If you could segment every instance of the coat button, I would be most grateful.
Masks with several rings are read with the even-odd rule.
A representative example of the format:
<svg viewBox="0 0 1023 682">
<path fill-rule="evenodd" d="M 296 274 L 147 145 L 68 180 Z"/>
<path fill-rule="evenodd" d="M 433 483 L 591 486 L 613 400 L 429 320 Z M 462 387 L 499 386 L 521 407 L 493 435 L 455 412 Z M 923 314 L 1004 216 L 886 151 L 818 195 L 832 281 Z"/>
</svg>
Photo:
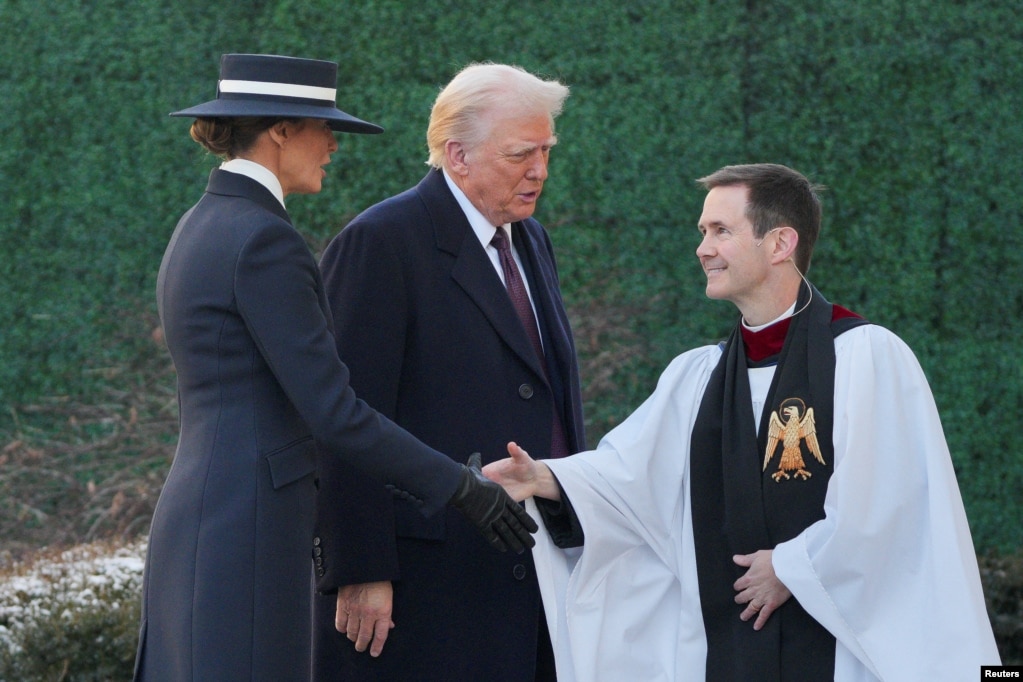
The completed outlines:
<svg viewBox="0 0 1023 682">
<path fill-rule="evenodd" d="M 526 383 L 523 384 L 518 387 L 518 393 L 521 398 L 527 400 L 532 397 L 534 392 L 532 386 Z"/>
<path fill-rule="evenodd" d="M 526 569 L 524 565 L 520 564 L 516 564 L 513 568 L 513 575 L 515 579 L 520 581 L 524 579 L 526 575 Z"/>
<path fill-rule="evenodd" d="M 313 556 L 316 557 L 320 557 L 322 554 L 322 548 L 318 547 L 315 547 L 313 551 Z"/>
<path fill-rule="evenodd" d="M 316 569 L 317 576 L 321 578 L 325 576 L 325 571 L 326 570 L 321 567 L 320 567 Z"/>
<path fill-rule="evenodd" d="M 322 567 L 324 562 L 322 557 L 316 557 L 314 561 L 314 562 L 317 567 Z"/>
<path fill-rule="evenodd" d="M 313 546 L 318 548 L 321 544 L 321 538 L 317 536 L 313 538 Z"/>
</svg>

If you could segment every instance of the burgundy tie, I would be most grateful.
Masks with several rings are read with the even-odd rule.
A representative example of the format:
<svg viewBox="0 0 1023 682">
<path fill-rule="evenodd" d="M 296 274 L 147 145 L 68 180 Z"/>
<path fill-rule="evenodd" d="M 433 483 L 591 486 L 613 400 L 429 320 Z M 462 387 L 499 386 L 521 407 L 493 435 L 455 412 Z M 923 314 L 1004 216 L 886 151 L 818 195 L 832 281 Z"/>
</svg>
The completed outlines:
<svg viewBox="0 0 1023 682">
<path fill-rule="evenodd" d="M 498 252 L 508 294 L 525 331 L 531 342 L 546 376 L 547 370 L 545 358 L 536 321 L 527 291 L 516 264 L 503 228 L 499 226 L 491 242 Z M 569 454 L 566 436 L 555 405 L 553 419 L 552 440 L 550 458 L 564 457 Z"/>
</svg>

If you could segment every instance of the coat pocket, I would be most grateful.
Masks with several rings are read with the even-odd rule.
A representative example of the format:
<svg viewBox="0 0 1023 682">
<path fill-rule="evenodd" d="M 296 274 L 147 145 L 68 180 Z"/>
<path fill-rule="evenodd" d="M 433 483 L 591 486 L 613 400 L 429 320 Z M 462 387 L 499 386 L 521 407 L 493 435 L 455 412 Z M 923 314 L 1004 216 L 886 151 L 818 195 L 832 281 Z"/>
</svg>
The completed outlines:
<svg viewBox="0 0 1023 682">
<path fill-rule="evenodd" d="M 277 490 L 306 476 L 312 474 L 316 471 L 316 448 L 314 439 L 310 436 L 267 454 L 265 458 L 268 464 L 273 488 Z"/>
</svg>

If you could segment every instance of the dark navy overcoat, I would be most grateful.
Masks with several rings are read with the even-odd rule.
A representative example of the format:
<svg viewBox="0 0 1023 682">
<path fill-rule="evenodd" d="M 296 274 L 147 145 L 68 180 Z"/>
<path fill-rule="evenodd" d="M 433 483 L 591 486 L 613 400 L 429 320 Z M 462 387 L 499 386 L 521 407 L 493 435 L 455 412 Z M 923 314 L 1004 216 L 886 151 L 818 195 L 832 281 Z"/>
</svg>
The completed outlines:
<svg viewBox="0 0 1023 682">
<path fill-rule="evenodd" d="M 346 368 L 338 358 L 320 273 L 303 237 L 294 229 L 283 206 L 262 185 L 247 177 L 218 169 L 212 172 L 205 195 L 177 224 L 158 275 L 157 299 L 166 341 L 177 373 L 181 437 L 154 515 L 147 559 L 136 680 L 290 681 L 310 678 L 313 513 L 316 477 L 342 459 L 370 470 L 395 489 L 405 491 L 422 514 L 438 511 L 456 488 L 460 470 L 452 460 L 423 445 L 355 398 Z"/>
<path fill-rule="evenodd" d="M 512 224 L 513 241 L 522 261 L 540 323 L 548 365 L 546 374 L 516 315 L 501 280 L 440 171 L 433 170 L 416 186 L 365 211 L 338 235 L 320 261 L 337 328 L 340 355 L 351 370 L 351 384 L 365 400 L 430 445 L 456 458 L 480 451 L 485 462 L 507 457 L 506 443 L 513 439 L 534 455 L 544 457 L 550 452 L 553 413 L 561 419 L 572 451 L 584 449 L 583 422 L 576 351 L 560 289 L 552 245 L 546 230 L 534 218 Z M 379 658 L 355 653 L 353 644 L 333 629 L 336 598 L 331 594 L 316 597 L 316 680 L 533 681 L 540 601 L 531 555 L 495 552 L 457 513 L 424 518 L 403 494 L 358 476 L 344 476 L 336 469 L 322 484 L 318 504 L 317 535 L 323 555 L 318 587 L 328 593 L 343 585 L 378 580 L 394 581 L 394 627 Z"/>
</svg>

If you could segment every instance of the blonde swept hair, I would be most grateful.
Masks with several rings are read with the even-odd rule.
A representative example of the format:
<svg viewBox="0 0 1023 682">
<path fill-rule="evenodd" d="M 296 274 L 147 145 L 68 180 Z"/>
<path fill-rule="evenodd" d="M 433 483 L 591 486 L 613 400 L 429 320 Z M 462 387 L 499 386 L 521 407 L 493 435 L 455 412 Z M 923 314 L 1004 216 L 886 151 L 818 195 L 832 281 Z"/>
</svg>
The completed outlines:
<svg viewBox="0 0 1023 682">
<path fill-rule="evenodd" d="M 517 113 L 545 113 L 550 117 L 552 128 L 554 120 L 561 112 L 570 88 L 555 80 L 544 80 L 516 66 L 490 63 L 474 63 L 465 67 L 441 90 L 432 108 L 427 134 L 429 153 L 428 164 L 435 168 L 443 168 L 446 142 L 457 139 L 469 150 L 483 143 L 490 131 L 489 112 L 496 110 Z"/>
</svg>

